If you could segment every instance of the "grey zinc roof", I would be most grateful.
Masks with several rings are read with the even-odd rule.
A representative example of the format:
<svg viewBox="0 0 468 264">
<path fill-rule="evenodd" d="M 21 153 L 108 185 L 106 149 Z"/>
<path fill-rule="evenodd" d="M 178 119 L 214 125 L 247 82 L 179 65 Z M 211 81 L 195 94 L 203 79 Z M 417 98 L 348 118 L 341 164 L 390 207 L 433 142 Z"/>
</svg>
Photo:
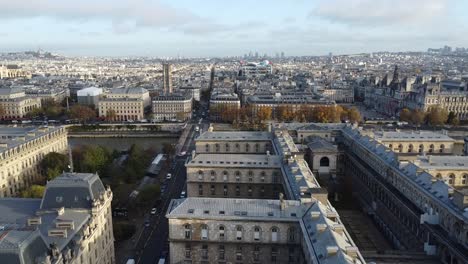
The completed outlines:
<svg viewBox="0 0 468 264">
<path fill-rule="evenodd" d="M 241 167 L 264 168 L 281 168 L 281 157 L 277 155 L 249 154 L 225 154 L 221 155 L 217 154 L 197 154 L 190 162 L 185 165 L 188 167 Z"/>
<path fill-rule="evenodd" d="M 195 141 L 270 141 L 272 138 L 272 134 L 269 132 L 256 132 L 244 131 L 238 132 L 218 131 L 214 132 L 206 131 L 199 136 Z"/>
<path fill-rule="evenodd" d="M 0 87 L 0 95 L 8 95 L 18 93 L 24 92 L 24 90 L 22 88 L 18 87 Z"/>
<path fill-rule="evenodd" d="M 147 92 L 147 90 L 143 88 L 137 87 L 133 87 L 129 88 L 118 88 L 112 89 L 111 88 L 110 93 L 115 94 L 142 94 L 146 92 Z"/>
<path fill-rule="evenodd" d="M 56 127 L 20 127 L 22 128 L 16 127 L 8 127 L 2 126 L 4 127 L 0 127 L 0 143 L 6 143 L 7 147 L 0 146 L 0 153 L 10 148 L 15 147 L 50 133 L 64 128 L 60 126 Z"/>
<path fill-rule="evenodd" d="M 374 138 L 379 141 L 386 141 L 384 142 L 393 141 L 454 141 L 452 138 L 444 134 L 434 132 L 430 131 L 385 131 L 381 132 L 374 132 Z"/>
<path fill-rule="evenodd" d="M 92 200 L 99 198 L 100 193 L 104 192 L 105 189 L 100 179 L 96 174 L 86 173 L 65 173 L 63 174 L 47 184 L 45 193 L 41 203 L 41 209 L 50 209 L 63 207 L 68 208 L 84 208 L 88 209 L 92 207 Z"/>
<path fill-rule="evenodd" d="M 314 137 L 310 143 L 308 145 L 309 149 L 313 152 L 336 152 L 338 151 L 337 146 L 319 137 Z"/>
<path fill-rule="evenodd" d="M 12 230 L 10 231 L 3 231 L 0 235 L 2 237 L 0 240 L 0 259 L 1 263 L 16 264 L 24 264 L 35 263 L 36 258 L 44 255 L 48 250 L 47 246 L 37 230 L 32 231 L 30 230 L 20 231 L 22 230 Z"/>
<path fill-rule="evenodd" d="M 417 160 L 413 161 L 416 165 L 424 169 L 428 169 L 430 170 L 434 169 L 447 170 L 466 170 L 468 174 L 468 156 L 434 156 L 419 156 Z"/>
<path fill-rule="evenodd" d="M 11 198 L 2 198 L 0 201 L 0 225 L 3 225 L 5 227 L 10 224 L 15 225 L 24 226 L 27 222 L 27 218 L 35 214 L 35 212 L 39 209 L 41 201 L 40 199 Z"/>
<path fill-rule="evenodd" d="M 280 210 L 280 200 L 249 199 L 215 198 L 209 198 L 192 197 L 184 199 L 172 200 L 171 205 L 168 210 L 167 218 L 198 218 L 232 220 L 252 219 L 269 221 L 273 220 L 280 221 L 297 221 L 306 211 L 309 206 L 301 205 L 300 201 L 290 200 L 285 201 L 286 205 L 284 210 Z"/>
</svg>

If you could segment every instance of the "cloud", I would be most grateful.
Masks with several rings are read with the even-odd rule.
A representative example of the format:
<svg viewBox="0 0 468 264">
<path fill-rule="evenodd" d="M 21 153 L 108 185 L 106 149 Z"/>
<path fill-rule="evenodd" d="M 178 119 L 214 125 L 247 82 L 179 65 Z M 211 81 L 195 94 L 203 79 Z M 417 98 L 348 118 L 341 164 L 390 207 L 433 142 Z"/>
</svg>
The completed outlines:
<svg viewBox="0 0 468 264">
<path fill-rule="evenodd" d="M 10 19 L 44 17 L 67 21 L 79 21 L 83 22 L 94 21 L 110 20 L 115 31 L 119 33 L 123 33 L 141 27 L 149 27 L 158 28 L 173 27 L 185 25 L 191 22 L 201 20 L 198 16 L 188 10 L 181 8 L 175 8 L 162 3 L 158 0 L 103 0 L 99 1 L 83 0 L 76 0 L 72 1 L 64 0 L 0 0 L 0 19 Z"/>
<path fill-rule="evenodd" d="M 331 21 L 351 25 L 369 26 L 382 25 L 402 24 L 406 25 L 417 24 L 422 24 L 435 21 L 446 13 L 448 9 L 448 0 L 319 0 L 316 6 L 310 14 L 311 17 L 319 17 Z"/>
</svg>

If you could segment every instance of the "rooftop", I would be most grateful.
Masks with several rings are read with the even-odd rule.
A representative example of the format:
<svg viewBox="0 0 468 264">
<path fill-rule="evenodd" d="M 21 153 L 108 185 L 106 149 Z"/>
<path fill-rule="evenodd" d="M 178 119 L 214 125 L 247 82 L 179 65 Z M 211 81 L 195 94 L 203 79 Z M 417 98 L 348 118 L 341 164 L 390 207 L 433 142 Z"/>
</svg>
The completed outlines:
<svg viewBox="0 0 468 264">
<path fill-rule="evenodd" d="M 392 141 L 454 141 L 452 138 L 444 134 L 434 132 L 430 131 L 379 131 L 374 133 L 374 138 L 379 141 L 387 141 L 385 142 Z"/>
<path fill-rule="evenodd" d="M 238 167 L 261 168 L 281 168 L 281 157 L 276 155 L 250 154 L 225 154 L 221 155 L 217 154 L 197 154 L 190 162 L 185 165 L 188 167 Z"/>
<path fill-rule="evenodd" d="M 214 132 L 206 131 L 199 136 L 195 141 L 272 141 L 272 134 L 269 132 L 254 132 L 246 131 L 238 132 L 222 131 L 218 131 Z"/>
<path fill-rule="evenodd" d="M 468 175 L 468 156 L 430 156 L 419 156 L 417 160 L 414 161 L 415 164 L 421 168 L 425 169 L 434 170 L 440 169 L 443 170 L 467 170 Z"/>
</svg>

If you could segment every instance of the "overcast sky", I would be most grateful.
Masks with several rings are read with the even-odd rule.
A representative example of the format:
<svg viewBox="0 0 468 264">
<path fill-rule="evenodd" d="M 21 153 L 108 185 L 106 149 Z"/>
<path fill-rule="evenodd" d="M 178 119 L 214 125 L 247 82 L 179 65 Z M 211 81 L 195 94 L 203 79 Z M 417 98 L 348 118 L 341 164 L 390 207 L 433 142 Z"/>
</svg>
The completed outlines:
<svg viewBox="0 0 468 264">
<path fill-rule="evenodd" d="M 286 55 L 322 55 L 331 52 L 338 54 L 379 51 L 414 51 L 446 45 L 457 47 L 468 47 L 468 0 L 235 0 L 25 0 L 0 0 L 0 52 L 44 49 L 69 55 L 112 56 L 225 56 L 242 55 L 250 51 L 271 54 L 284 51 Z"/>
</svg>

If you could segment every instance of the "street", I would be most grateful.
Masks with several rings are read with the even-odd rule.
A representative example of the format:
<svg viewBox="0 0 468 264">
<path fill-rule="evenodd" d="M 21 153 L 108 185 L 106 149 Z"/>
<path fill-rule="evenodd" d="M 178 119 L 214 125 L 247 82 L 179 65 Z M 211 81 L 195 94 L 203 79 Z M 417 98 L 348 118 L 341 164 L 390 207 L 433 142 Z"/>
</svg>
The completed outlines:
<svg viewBox="0 0 468 264">
<path fill-rule="evenodd" d="M 200 120 L 200 118 L 194 118 L 190 123 L 193 127 L 198 126 L 200 130 L 199 133 L 192 128 L 186 141 L 182 147 L 180 152 L 186 152 L 186 156 L 177 156 L 175 160 L 175 165 L 172 174 L 172 178 L 169 180 L 166 191 L 163 197 L 160 205 L 157 209 L 158 213 L 151 218 L 149 226 L 144 228 L 139 236 L 137 244 L 135 248 L 135 257 L 136 263 L 148 264 L 153 263 L 157 263 L 161 257 L 168 257 L 169 253 L 168 236 L 168 221 L 165 217 L 171 199 L 179 199 L 181 193 L 186 187 L 186 170 L 184 165 L 188 156 L 190 155 L 195 146 L 194 139 L 202 132 L 206 131 L 209 126 L 209 122 L 207 118 Z M 200 109 L 199 116 L 206 110 Z"/>
</svg>

